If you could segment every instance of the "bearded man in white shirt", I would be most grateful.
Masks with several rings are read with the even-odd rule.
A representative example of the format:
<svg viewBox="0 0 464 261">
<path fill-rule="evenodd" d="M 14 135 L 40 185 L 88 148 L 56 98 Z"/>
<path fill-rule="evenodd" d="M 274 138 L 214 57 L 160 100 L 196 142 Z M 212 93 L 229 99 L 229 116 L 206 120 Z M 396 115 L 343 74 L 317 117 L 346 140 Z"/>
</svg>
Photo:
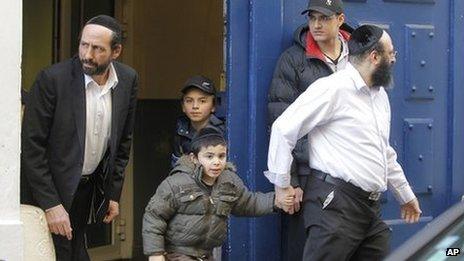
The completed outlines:
<svg viewBox="0 0 464 261">
<path fill-rule="evenodd" d="M 401 216 L 408 223 L 418 222 L 421 212 L 418 201 L 411 189 L 397 160 L 397 155 L 389 143 L 390 125 L 390 107 L 387 95 L 383 87 L 391 83 L 391 69 L 396 60 L 394 48 L 390 36 L 380 28 L 372 25 L 364 25 L 353 31 L 349 44 L 350 62 L 345 69 L 315 82 L 273 123 L 268 158 L 268 170 L 264 174 L 276 187 L 276 195 L 278 199 L 288 194 L 294 195 L 294 190 L 290 185 L 290 170 L 293 159 L 292 151 L 298 139 L 308 134 L 309 157 L 312 174 L 305 185 L 304 206 L 305 226 L 307 233 L 303 260 L 381 260 L 389 251 L 390 231 L 387 225 L 382 221 L 379 200 L 381 193 L 390 187 L 401 206 Z"/>
</svg>

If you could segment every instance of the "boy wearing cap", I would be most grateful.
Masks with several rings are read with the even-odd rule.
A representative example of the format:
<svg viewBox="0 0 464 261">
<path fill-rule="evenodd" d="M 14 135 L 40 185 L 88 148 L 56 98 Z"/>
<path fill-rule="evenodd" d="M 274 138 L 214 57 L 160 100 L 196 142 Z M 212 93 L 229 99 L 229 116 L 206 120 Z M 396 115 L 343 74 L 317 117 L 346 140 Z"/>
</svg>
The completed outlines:
<svg viewBox="0 0 464 261">
<path fill-rule="evenodd" d="M 273 191 L 265 194 L 259 192 L 255 193 L 250 192 L 236 173 L 235 168 L 232 163 L 227 163 L 227 144 L 221 132 L 214 127 L 205 127 L 196 134 L 191 143 L 191 152 L 181 157 L 169 175 L 159 186 L 155 194 L 147 205 L 143 219 L 143 226 L 142 230 L 144 253 L 150 257 L 149 261 L 180 260 L 214 260 L 212 254 L 213 248 L 221 246 L 227 237 L 227 225 L 230 214 L 238 216 L 260 216 L 272 213 L 276 204 Z M 289 197 L 286 201 L 290 203 L 294 200 Z"/>
<path fill-rule="evenodd" d="M 294 44 L 282 53 L 277 63 L 269 90 L 268 103 L 269 122 L 271 123 L 316 80 L 329 75 L 344 68 L 348 61 L 348 51 L 347 42 L 349 38 L 349 33 L 353 29 L 344 23 L 345 19 L 342 0 L 310 0 L 307 7 L 301 14 L 308 16 L 308 22 L 297 29 L 294 34 Z M 284 260 L 301 260 L 304 245 L 305 233 L 300 207 L 307 178 L 310 173 L 307 145 L 308 141 L 307 137 L 302 137 L 297 143 L 293 152 L 295 157 L 292 169 L 291 184 L 295 192 L 295 202 L 293 206 L 285 211 L 291 213 L 298 212 L 292 216 L 287 216 L 288 221 L 287 234 L 284 238 L 288 243 L 284 251 Z M 279 198 L 280 192 L 277 188 L 276 193 Z"/>
<path fill-rule="evenodd" d="M 89 260 L 85 239 L 86 226 L 89 221 L 110 223 L 119 213 L 119 203 L 124 177 L 124 170 L 128 161 L 130 150 L 135 111 L 138 76 L 132 68 L 116 61 L 122 51 L 122 33 L 121 26 L 114 18 L 104 15 L 99 15 L 89 20 L 81 31 L 78 56 L 54 65 L 41 71 L 30 91 L 23 121 L 21 145 L 21 202 L 38 206 L 44 210 L 47 222 L 52 233 L 57 260 Z"/>
<path fill-rule="evenodd" d="M 223 135 L 225 134 L 225 122 L 214 114 L 216 101 L 216 91 L 213 82 L 209 79 L 201 75 L 197 75 L 188 79 L 181 91 L 182 93 L 181 102 L 184 115 L 178 118 L 176 125 L 176 128 L 173 145 L 173 152 L 171 158 L 171 165 L 174 166 L 176 161 L 183 155 L 190 153 L 190 144 L 193 137 L 198 131 L 207 126 L 211 126 L 220 130 Z"/>
<path fill-rule="evenodd" d="M 392 75 L 392 67 L 396 60 L 394 47 L 390 36 L 380 28 L 372 25 L 364 25 L 354 30 L 349 41 L 350 60 L 345 69 L 318 80 L 314 83 L 288 107 L 272 126 L 268 158 L 268 170 L 264 174 L 274 184 L 281 187 L 290 187 L 290 166 L 293 159 L 292 151 L 296 140 L 308 134 L 311 174 L 308 178 L 305 193 L 304 214 L 307 237 L 303 256 L 305 260 L 382 260 L 388 254 L 389 248 L 390 230 L 381 217 L 381 204 L 379 199 L 388 186 L 401 206 L 401 217 L 408 223 L 418 222 L 421 212 L 418 202 L 398 162 L 396 153 L 389 143 L 390 127 L 391 118 L 389 100 L 384 88 L 390 86 Z"/>
</svg>

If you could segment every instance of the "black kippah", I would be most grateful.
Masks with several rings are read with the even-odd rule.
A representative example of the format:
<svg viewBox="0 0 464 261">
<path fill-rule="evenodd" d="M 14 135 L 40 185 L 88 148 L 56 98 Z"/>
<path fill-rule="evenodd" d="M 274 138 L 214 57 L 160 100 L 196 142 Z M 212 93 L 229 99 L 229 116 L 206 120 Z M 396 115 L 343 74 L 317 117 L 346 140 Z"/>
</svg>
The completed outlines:
<svg viewBox="0 0 464 261">
<path fill-rule="evenodd" d="M 378 43 L 383 34 L 383 30 L 379 27 L 372 25 L 362 25 L 353 31 L 351 35 L 350 39 L 348 43 L 349 51 L 350 55 L 355 55 L 363 53 L 368 50 L 372 48 L 376 43 Z"/>
<path fill-rule="evenodd" d="M 86 25 L 93 24 L 104 26 L 112 31 L 117 34 L 121 34 L 122 30 L 120 25 L 116 19 L 110 16 L 106 15 L 99 15 L 90 19 L 86 24 Z"/>
<path fill-rule="evenodd" d="M 193 145 L 193 144 L 210 137 L 215 137 L 220 138 L 225 141 L 225 140 L 221 131 L 216 128 L 212 127 L 206 127 L 202 129 L 193 137 L 191 144 Z"/>
</svg>

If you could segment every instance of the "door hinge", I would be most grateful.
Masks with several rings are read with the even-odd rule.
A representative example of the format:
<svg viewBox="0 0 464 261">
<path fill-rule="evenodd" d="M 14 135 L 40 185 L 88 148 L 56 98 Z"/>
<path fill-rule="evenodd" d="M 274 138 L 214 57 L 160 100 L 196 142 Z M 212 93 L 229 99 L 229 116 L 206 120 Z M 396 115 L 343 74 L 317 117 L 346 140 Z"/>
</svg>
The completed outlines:
<svg viewBox="0 0 464 261">
<path fill-rule="evenodd" d="M 116 228 L 117 235 L 119 236 L 120 241 L 125 241 L 126 239 L 126 232 L 125 234 L 126 223 L 125 219 L 120 219 L 118 224 Z"/>
</svg>

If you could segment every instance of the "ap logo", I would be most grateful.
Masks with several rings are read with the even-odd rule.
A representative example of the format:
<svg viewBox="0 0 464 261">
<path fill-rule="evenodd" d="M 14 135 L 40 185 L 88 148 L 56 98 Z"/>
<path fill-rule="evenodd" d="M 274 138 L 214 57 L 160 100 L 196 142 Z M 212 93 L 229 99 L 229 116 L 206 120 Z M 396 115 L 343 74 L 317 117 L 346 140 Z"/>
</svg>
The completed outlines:
<svg viewBox="0 0 464 261">
<path fill-rule="evenodd" d="M 458 248 L 447 248 L 446 251 L 446 256 L 458 256 L 460 253 L 460 249 Z"/>
</svg>

